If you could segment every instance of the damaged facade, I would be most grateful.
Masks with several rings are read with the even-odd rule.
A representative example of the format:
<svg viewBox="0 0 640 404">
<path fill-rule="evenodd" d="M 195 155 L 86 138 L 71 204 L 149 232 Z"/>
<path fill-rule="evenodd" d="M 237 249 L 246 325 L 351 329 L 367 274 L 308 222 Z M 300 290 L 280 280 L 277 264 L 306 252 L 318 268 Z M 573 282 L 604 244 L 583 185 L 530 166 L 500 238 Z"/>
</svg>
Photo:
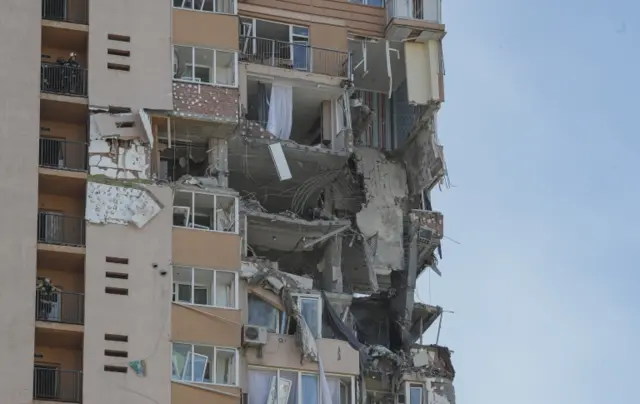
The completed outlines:
<svg viewBox="0 0 640 404">
<path fill-rule="evenodd" d="M 18 375 L 10 383 L 0 384 L 0 396 L 17 403 L 46 400 L 68 403 L 111 402 L 175 404 L 202 402 L 258 404 L 454 404 L 452 351 L 441 345 L 423 345 L 423 333 L 442 322 L 443 308 L 415 301 L 416 280 L 427 270 L 444 276 L 437 263 L 442 259 L 443 217 L 430 203 L 430 190 L 448 184 L 444 152 L 437 135 L 436 115 L 445 97 L 440 0 L 393 0 L 378 7 L 357 2 L 318 0 L 312 5 L 278 3 L 277 7 L 267 0 L 172 0 L 172 5 L 142 0 L 133 5 L 120 0 L 108 6 L 86 0 L 63 3 L 45 0 L 32 21 L 40 27 L 42 11 L 42 54 L 66 60 L 41 63 L 40 147 L 39 156 L 37 233 L 27 235 L 37 241 L 23 282 L 33 294 L 10 294 L 34 320 L 0 346 L 12 365 L 5 373 Z M 16 340 L 28 341 L 31 348 L 13 349 Z M 24 256 L 6 251 L 16 261 Z"/>
</svg>

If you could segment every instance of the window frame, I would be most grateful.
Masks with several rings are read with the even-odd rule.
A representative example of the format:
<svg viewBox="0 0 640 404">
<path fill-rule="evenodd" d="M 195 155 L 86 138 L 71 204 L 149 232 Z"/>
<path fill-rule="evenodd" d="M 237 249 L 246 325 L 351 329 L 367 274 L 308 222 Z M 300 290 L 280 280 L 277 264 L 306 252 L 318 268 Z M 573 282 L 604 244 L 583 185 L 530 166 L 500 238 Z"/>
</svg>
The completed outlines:
<svg viewBox="0 0 640 404">
<path fill-rule="evenodd" d="M 187 223 L 186 225 L 179 225 L 173 224 L 173 227 L 179 227 L 197 230 L 230 234 L 240 234 L 239 211 L 239 200 L 238 196 L 232 195 L 225 195 L 213 193 L 200 192 L 189 190 L 178 189 L 174 194 L 173 213 L 175 214 L 177 208 L 186 211 Z M 213 207 L 217 206 L 217 197 L 234 198 L 234 208 L 235 212 L 234 223 L 234 231 L 228 231 L 216 229 L 206 229 L 195 227 L 195 218 L 196 214 L 195 203 L 195 195 L 198 194 L 211 196 L 213 200 Z M 190 206 L 175 205 L 175 198 L 178 193 L 191 194 L 191 201 Z M 217 209 L 213 209 L 213 222 L 217 225 Z M 209 83 L 201 83 L 204 84 L 211 84 Z"/>
<path fill-rule="evenodd" d="M 172 292 L 172 302 L 194 306 L 219 308 L 217 309 L 238 310 L 239 308 L 239 275 L 237 271 L 224 270 L 177 265 L 173 265 L 171 274 Z M 234 280 L 234 292 L 233 307 L 221 306 L 217 305 L 217 274 L 220 272 L 233 274 Z M 211 292 L 210 293 L 212 304 L 205 304 L 195 303 L 195 291 L 196 287 L 201 287 Z M 209 285 L 205 285 L 195 282 L 195 278 L 196 270 L 207 271 L 213 272 L 213 286 Z M 177 285 L 186 285 L 191 285 L 191 297 L 190 302 L 188 302 L 177 300 L 178 294 L 178 288 L 174 287 Z M 191 282 L 175 281 L 174 278 L 174 270 L 178 268 L 191 270 Z"/>
<path fill-rule="evenodd" d="M 199 12 L 216 14 L 229 15 L 238 15 L 238 0 L 231 0 L 233 3 L 233 9 L 232 13 L 221 12 L 215 11 L 217 9 L 217 5 L 219 0 L 213 0 L 213 11 L 199 9 L 195 8 L 195 0 L 191 0 L 193 6 L 189 8 L 190 7 L 176 6 L 173 0 L 172 2 L 172 8 L 183 10 Z M 186 1 L 188 0 L 183 0 L 183 5 Z"/>
<path fill-rule="evenodd" d="M 191 58 L 190 62 L 185 61 L 184 66 L 191 66 L 191 80 L 183 78 L 175 78 L 176 72 L 172 73 L 173 80 L 176 81 L 194 84 L 206 85 L 230 88 L 238 88 L 238 81 L 239 58 L 238 51 L 203 47 L 201 46 L 174 44 L 172 46 L 172 65 L 174 69 L 176 65 L 176 47 L 189 48 L 191 49 Z M 230 53 L 233 54 L 234 66 L 233 68 L 234 72 L 233 84 L 218 83 L 217 78 L 217 56 L 218 52 Z M 213 58 L 212 65 L 210 66 L 199 64 L 195 62 L 196 56 L 195 57 L 196 49 L 204 50 L 213 52 Z M 204 82 L 195 80 L 195 67 L 209 67 L 209 69 L 213 71 L 213 82 Z"/>
<path fill-rule="evenodd" d="M 290 294 L 295 300 L 295 302 L 302 316 L 302 309 L 301 300 L 316 300 L 318 307 L 317 314 L 318 312 L 317 325 L 318 335 L 313 337 L 317 339 L 322 338 L 322 330 L 323 300 L 321 295 L 313 294 L 295 293 Z"/>
<path fill-rule="evenodd" d="M 424 402 L 425 392 L 425 387 L 423 384 L 415 382 L 407 382 L 409 381 L 405 382 L 405 395 L 406 399 L 405 400 L 406 404 L 411 404 L 411 394 L 412 390 L 417 389 L 419 389 L 420 393 L 420 398 L 419 403 L 421 404 Z"/>
<path fill-rule="evenodd" d="M 234 347 L 220 346 L 203 344 L 199 344 L 181 341 L 172 341 L 171 368 L 171 380 L 184 383 L 197 383 L 209 385 L 213 385 L 233 387 L 239 387 L 239 350 Z M 202 355 L 200 354 L 196 354 L 195 347 L 213 348 L 213 361 L 210 366 L 211 378 L 211 382 L 205 381 L 204 376 L 202 381 L 195 380 L 194 375 L 195 367 L 193 358 L 191 361 L 191 380 L 185 380 L 187 359 L 185 359 L 185 364 L 180 374 L 178 379 L 174 378 L 174 373 L 173 369 L 175 368 L 174 355 L 174 346 L 177 344 L 191 347 L 186 357 L 188 357 L 191 353 L 192 358 L 196 355 Z M 217 383 L 216 380 L 217 365 L 218 351 L 220 350 L 229 352 L 233 350 L 234 356 L 234 384 Z"/>
<path fill-rule="evenodd" d="M 276 329 L 272 332 L 267 326 L 267 332 L 282 335 L 283 333 L 283 328 L 287 323 L 287 317 L 285 312 L 276 307 L 265 299 L 262 298 L 257 294 L 249 291 L 247 295 L 247 321 L 249 325 L 258 326 L 263 326 L 258 324 L 252 324 L 249 320 L 249 315 L 251 304 L 251 299 L 257 299 L 270 306 L 277 312 L 277 316 Z"/>
<path fill-rule="evenodd" d="M 318 395 L 318 402 L 319 404 L 323 403 L 321 374 L 315 372 L 296 369 L 281 368 L 277 368 L 262 366 L 249 365 L 247 368 L 247 379 L 249 374 L 252 370 L 259 371 L 276 372 L 276 386 L 279 386 L 280 377 L 281 372 L 296 373 L 296 403 L 302 403 L 302 385 L 301 381 L 303 375 L 311 375 L 317 377 Z M 337 378 L 341 380 L 341 382 L 345 379 L 349 379 L 349 402 L 352 404 L 356 404 L 355 379 L 355 375 L 344 375 L 332 373 L 326 373 L 325 377 Z M 248 387 L 247 392 L 250 396 L 251 392 Z M 279 402 L 280 398 L 276 396 L 276 402 Z M 279 388 L 276 388 L 276 392 L 278 392 Z"/>
</svg>

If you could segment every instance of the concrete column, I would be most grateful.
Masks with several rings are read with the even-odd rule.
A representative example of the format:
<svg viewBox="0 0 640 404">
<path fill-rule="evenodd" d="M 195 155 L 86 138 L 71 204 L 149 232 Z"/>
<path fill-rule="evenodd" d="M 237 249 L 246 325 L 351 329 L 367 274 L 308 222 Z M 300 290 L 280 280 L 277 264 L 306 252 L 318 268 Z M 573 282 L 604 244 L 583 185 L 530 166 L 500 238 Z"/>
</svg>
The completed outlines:
<svg viewBox="0 0 640 404">
<path fill-rule="evenodd" d="M 325 246 L 324 256 L 323 260 L 324 264 L 321 281 L 323 290 L 330 292 L 343 293 L 343 280 L 341 264 L 342 250 L 342 237 L 338 235 L 330 239 Z"/>
</svg>

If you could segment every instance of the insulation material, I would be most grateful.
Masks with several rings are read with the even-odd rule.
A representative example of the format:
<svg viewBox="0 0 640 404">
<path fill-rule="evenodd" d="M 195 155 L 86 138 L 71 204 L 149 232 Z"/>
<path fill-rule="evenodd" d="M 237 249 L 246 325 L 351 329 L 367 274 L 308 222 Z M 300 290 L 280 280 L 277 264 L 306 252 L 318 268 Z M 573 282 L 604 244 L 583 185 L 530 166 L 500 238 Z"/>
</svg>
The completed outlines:
<svg viewBox="0 0 640 404">
<path fill-rule="evenodd" d="M 143 145 L 138 141 L 123 142 L 116 139 L 108 140 L 91 140 L 89 147 L 89 171 L 90 175 L 103 175 L 109 178 L 116 179 L 149 179 L 150 175 L 150 157 L 149 148 Z"/>
<path fill-rule="evenodd" d="M 85 218 L 89 223 L 100 224 L 119 224 L 126 225 L 132 222 L 137 228 L 142 228 L 160 212 L 164 207 L 149 190 L 140 187 L 121 186 L 99 183 L 91 181 L 87 183 L 87 192 Z"/>
<path fill-rule="evenodd" d="M 404 215 L 403 206 L 408 193 L 406 173 L 402 165 L 387 159 L 383 154 L 373 149 L 365 148 L 356 149 L 357 170 L 363 179 L 366 202 L 356 216 L 356 222 L 360 231 L 366 239 L 377 237 L 377 245 L 372 258 L 373 269 L 377 274 L 388 275 L 391 271 L 403 269 L 403 219 Z"/>
</svg>

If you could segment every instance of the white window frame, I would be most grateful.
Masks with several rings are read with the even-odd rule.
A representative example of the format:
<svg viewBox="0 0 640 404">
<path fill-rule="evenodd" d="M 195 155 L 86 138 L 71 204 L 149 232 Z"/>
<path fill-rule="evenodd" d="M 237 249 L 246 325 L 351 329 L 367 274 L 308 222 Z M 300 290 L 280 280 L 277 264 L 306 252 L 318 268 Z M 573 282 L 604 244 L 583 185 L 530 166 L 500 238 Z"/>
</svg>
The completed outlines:
<svg viewBox="0 0 640 404">
<path fill-rule="evenodd" d="M 190 353 L 193 359 L 196 355 L 202 355 L 195 353 L 195 348 L 196 346 L 200 347 L 213 348 L 213 361 L 210 366 L 211 378 L 211 382 L 204 381 L 204 376 L 202 381 L 196 381 L 194 377 L 195 369 L 194 365 L 195 361 L 191 359 L 191 380 L 185 380 L 184 376 L 186 373 L 186 365 L 189 361 L 185 358 L 185 366 L 180 373 L 179 381 L 187 383 L 198 383 L 212 385 L 237 387 L 239 384 L 239 352 L 237 348 L 232 347 L 218 346 L 202 344 L 196 344 L 180 341 L 172 341 L 172 353 L 171 357 L 172 375 L 172 380 L 177 380 L 173 378 L 173 369 L 176 368 L 179 372 L 180 370 L 175 367 L 174 355 L 173 357 L 174 347 L 175 344 L 190 346 L 190 350 L 186 357 L 188 358 Z M 234 352 L 234 373 L 235 379 L 233 384 L 216 383 L 217 359 L 218 351 Z"/>
<path fill-rule="evenodd" d="M 312 375 L 318 378 L 318 402 L 323 404 L 322 389 L 322 384 L 320 374 L 312 372 L 295 369 L 279 368 L 275 368 L 260 366 L 256 366 L 250 365 L 247 370 L 248 372 L 253 370 L 258 371 L 276 372 L 276 386 L 279 386 L 281 375 L 280 377 L 281 372 L 296 373 L 297 377 L 297 391 L 296 404 L 302 404 L 302 390 L 301 385 L 302 375 Z M 342 379 L 349 379 L 350 383 L 350 403 L 356 404 L 355 382 L 355 378 L 352 374 L 348 376 L 330 373 L 325 373 L 326 377 L 330 377 Z M 280 403 L 280 398 L 276 396 L 276 401 L 273 403 L 269 402 L 269 404 L 273 404 Z M 247 388 L 247 392 L 251 395 L 250 388 Z M 276 388 L 276 393 L 280 390 Z M 336 404 L 340 403 L 332 403 Z"/>
<path fill-rule="evenodd" d="M 318 313 L 317 325 L 318 335 L 313 337 L 318 339 L 322 338 L 322 315 L 323 301 L 321 295 L 311 294 L 304 294 L 292 293 L 291 295 L 295 300 L 297 306 L 302 316 L 302 309 L 301 300 L 315 300 L 318 307 L 317 313 Z"/>
<path fill-rule="evenodd" d="M 424 385 L 420 383 L 409 382 L 405 382 L 405 403 L 407 404 L 411 404 L 411 394 L 412 390 L 416 390 L 419 389 L 420 398 L 419 403 L 422 404 L 424 401 L 425 394 L 424 396 L 425 390 Z"/>
<path fill-rule="evenodd" d="M 175 265 L 172 268 L 172 289 L 174 293 L 172 293 L 172 301 L 174 294 L 176 298 L 175 302 L 178 303 L 206 307 L 213 307 L 221 309 L 236 310 L 239 308 L 239 298 L 238 294 L 239 290 L 239 277 L 238 272 L 233 271 L 194 267 Z M 234 280 L 234 292 L 233 307 L 219 306 L 216 304 L 217 282 L 217 273 L 228 273 L 233 274 Z M 194 303 L 195 297 L 195 288 L 198 287 L 204 288 L 210 292 L 211 300 L 212 304 L 204 304 Z M 206 285 L 195 282 L 195 270 L 208 271 L 213 272 L 213 285 Z M 173 280 L 173 268 L 188 269 L 191 271 L 191 281 L 188 283 Z M 186 285 L 191 285 L 191 297 L 190 302 L 181 301 L 177 299 L 178 289 L 174 285 Z"/>
<path fill-rule="evenodd" d="M 180 206 L 174 204 L 173 208 L 174 214 L 177 210 L 180 211 L 186 212 L 186 225 L 172 225 L 175 227 L 182 227 L 199 230 L 223 233 L 232 234 L 239 234 L 240 230 L 239 215 L 239 197 L 232 195 L 220 195 L 213 193 L 199 192 L 187 190 L 177 190 L 174 196 L 174 200 L 176 194 L 181 193 L 186 194 L 191 192 L 191 202 L 190 206 Z M 195 194 L 199 194 L 211 196 L 213 201 L 213 206 L 217 207 L 217 200 L 218 196 L 225 198 L 234 198 L 234 203 L 235 216 L 234 219 L 234 231 L 229 231 L 216 229 L 198 227 L 195 223 Z M 217 209 L 213 209 L 213 221 L 214 225 L 217 226 Z"/>
<path fill-rule="evenodd" d="M 386 6 L 386 1 L 384 0 L 378 0 L 381 1 L 381 5 L 373 4 L 368 4 L 373 1 L 369 0 L 349 0 L 350 3 L 354 4 L 358 4 L 365 5 L 378 8 L 385 8 Z"/>
<path fill-rule="evenodd" d="M 191 63 L 184 62 L 185 66 L 191 66 L 191 79 L 183 78 L 175 78 L 175 72 L 173 73 L 174 81 L 178 81 L 190 83 L 197 83 L 203 85 L 207 85 L 231 88 L 238 88 L 238 66 L 239 60 L 238 51 L 233 50 L 217 49 L 189 45 L 173 44 L 172 61 L 172 66 L 176 67 L 176 47 L 191 48 Z M 233 53 L 234 57 L 234 78 L 232 84 L 217 83 L 217 52 Z M 196 58 L 195 54 L 197 49 L 211 51 L 213 52 L 213 59 L 211 67 L 195 63 Z M 207 67 L 211 70 L 213 70 L 213 82 L 202 82 L 195 79 L 195 67 Z"/>
<path fill-rule="evenodd" d="M 193 11 L 200 12 L 217 14 L 232 15 L 238 15 L 238 0 L 229 0 L 233 2 L 233 13 L 227 13 L 215 11 L 217 8 L 217 4 L 219 0 L 213 0 L 213 9 L 212 11 L 200 9 L 195 8 L 195 0 L 182 0 L 182 6 L 177 6 L 173 5 L 173 0 L 172 1 L 173 8 L 178 9 Z M 185 7 L 185 3 L 191 2 L 192 6 L 190 7 Z M 204 5 L 204 0 L 202 4 Z"/>
</svg>

